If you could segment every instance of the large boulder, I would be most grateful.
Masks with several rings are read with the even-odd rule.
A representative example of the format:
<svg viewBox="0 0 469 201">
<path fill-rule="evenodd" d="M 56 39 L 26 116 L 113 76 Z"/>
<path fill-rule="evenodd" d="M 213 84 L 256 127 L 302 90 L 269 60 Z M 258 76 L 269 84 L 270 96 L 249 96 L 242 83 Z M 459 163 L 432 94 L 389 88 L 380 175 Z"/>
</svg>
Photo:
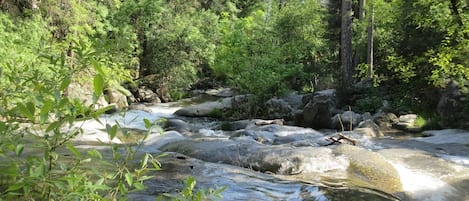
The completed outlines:
<svg viewBox="0 0 469 201">
<path fill-rule="evenodd" d="M 282 118 L 287 119 L 292 119 L 294 115 L 294 111 L 293 109 L 288 102 L 282 99 L 274 98 L 272 98 L 265 103 L 266 113 L 266 118 L 271 119 L 278 119 Z"/>
<path fill-rule="evenodd" d="M 464 96 L 459 85 L 456 81 L 450 80 L 447 85 L 443 91 L 437 106 L 437 110 L 438 114 L 442 117 L 442 121 L 439 123 L 443 126 L 458 126 L 459 122 L 464 122 L 467 117 L 468 116 L 463 113 L 464 109 Z"/>
<path fill-rule="evenodd" d="M 347 111 L 340 114 L 336 114 L 332 119 L 332 127 L 334 128 L 338 128 L 346 130 L 350 130 L 357 126 L 361 121 L 362 119 L 361 115 L 352 111 Z"/>
<path fill-rule="evenodd" d="M 392 113 L 388 113 L 380 112 L 373 115 L 373 120 L 380 128 L 380 129 L 384 130 L 392 128 L 393 126 L 399 122 L 399 118 L 394 114 Z"/>
<path fill-rule="evenodd" d="M 108 98 L 108 103 L 111 104 L 115 104 L 118 110 L 121 110 L 128 107 L 129 105 L 127 99 L 127 95 L 115 89 L 109 89 L 105 91 Z"/>
<path fill-rule="evenodd" d="M 359 147 L 344 144 L 336 147 L 335 152 L 336 154 L 345 156 L 349 161 L 349 166 L 347 170 L 348 171 L 351 182 L 357 185 L 381 190 L 387 193 L 398 195 L 402 193 L 403 191 L 402 185 L 400 181 L 400 175 L 391 163 L 388 162 L 384 157 L 379 154 Z"/>
<path fill-rule="evenodd" d="M 179 116 L 194 117 L 217 117 L 221 114 L 220 113 L 230 108 L 231 108 L 231 98 L 225 98 L 219 101 L 212 101 L 186 107 L 180 109 L 175 112 L 174 114 Z"/>
<path fill-rule="evenodd" d="M 300 94 L 292 93 L 285 96 L 279 98 L 281 99 L 288 103 L 292 108 L 296 110 L 296 109 L 300 109 L 304 106 L 303 101 L 303 97 L 306 95 Z"/>
<path fill-rule="evenodd" d="M 221 117 L 223 112 L 231 109 L 235 106 L 242 104 L 247 100 L 250 95 L 237 95 L 237 96 L 225 98 L 215 101 L 206 102 L 199 104 L 193 105 L 186 107 L 180 109 L 175 112 L 175 115 L 181 116 L 192 117 Z"/>
<path fill-rule="evenodd" d="M 309 102 L 304 106 L 303 113 L 303 120 L 304 126 L 308 127 L 317 128 L 330 128 L 333 126 L 332 123 L 333 111 L 335 110 L 337 103 L 337 99 L 336 90 L 332 89 L 328 89 L 330 90 L 326 90 L 315 92 Z"/>
<path fill-rule="evenodd" d="M 284 146 L 269 146 L 261 144 L 255 141 L 242 139 L 234 140 L 215 138 L 201 138 L 199 139 L 178 141 L 162 147 L 161 151 L 168 151 L 180 153 L 202 160 L 217 163 L 224 163 L 248 168 L 259 171 L 288 175 L 297 174 L 304 172 L 316 171 L 309 166 L 316 161 L 327 161 L 334 164 L 338 163 L 328 148 L 322 147 L 304 147 L 296 148 Z M 321 168 L 326 168 L 335 169 L 340 167 L 325 165 Z"/>
<path fill-rule="evenodd" d="M 93 97 L 94 91 L 93 87 L 91 83 L 87 82 L 82 83 L 73 81 L 68 87 L 66 92 L 66 96 L 70 99 L 75 99 L 82 103 L 83 105 L 88 106 L 92 106 L 93 109 L 96 110 L 109 106 L 109 104 L 105 99 L 103 96 L 100 96 L 96 102 L 97 103 L 93 103 Z"/>
<path fill-rule="evenodd" d="M 372 137 L 383 137 L 384 135 L 381 131 L 378 125 L 370 119 L 369 119 L 359 123 L 358 128 L 357 128 L 353 131 L 360 133 L 364 134 L 364 135 Z"/>
<path fill-rule="evenodd" d="M 141 86 L 138 88 L 134 90 L 136 91 L 133 91 L 133 94 L 137 102 L 154 103 L 161 103 L 161 101 L 157 94 L 147 87 L 145 86 Z"/>
<path fill-rule="evenodd" d="M 410 132 L 419 132 L 423 130 L 422 125 L 417 125 L 417 120 L 418 116 L 415 114 L 408 114 L 404 115 L 400 115 L 399 117 L 399 121 L 394 127 L 398 129 Z"/>
</svg>

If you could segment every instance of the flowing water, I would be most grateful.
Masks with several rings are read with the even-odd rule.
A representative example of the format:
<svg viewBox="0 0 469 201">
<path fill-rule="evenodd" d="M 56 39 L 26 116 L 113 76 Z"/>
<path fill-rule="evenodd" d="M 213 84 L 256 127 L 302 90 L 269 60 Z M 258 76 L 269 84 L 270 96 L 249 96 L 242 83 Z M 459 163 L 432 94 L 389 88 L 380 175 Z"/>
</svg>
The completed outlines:
<svg viewBox="0 0 469 201">
<path fill-rule="evenodd" d="M 213 119 L 176 117 L 172 114 L 185 104 L 161 104 L 150 107 L 151 111 L 131 110 L 125 113 L 101 116 L 101 121 L 112 125 L 117 122 L 123 127 L 137 131 L 145 131 L 144 118 L 154 122 L 161 118 L 175 118 L 183 120 L 192 128 L 186 132 L 167 131 L 162 135 L 156 130 L 150 134 L 143 151 L 157 154 L 164 150 L 171 153 L 160 159 L 162 170 L 153 173 L 155 177 L 147 182 L 148 189 L 131 194 L 130 200 L 155 200 L 158 195 L 165 193 L 176 193 L 181 190 L 183 180 L 189 176 L 196 177 L 198 188 L 213 188 L 217 186 L 227 186 L 226 190 L 222 192 L 223 200 L 310 200 L 321 201 L 334 200 L 417 200 L 436 201 L 469 200 L 469 132 L 458 130 L 444 130 L 448 133 L 430 132 L 425 137 L 409 135 L 388 135 L 384 138 L 376 139 L 352 133 L 348 134 L 359 141 L 358 146 L 323 146 L 327 134 L 305 128 L 271 125 L 260 127 L 253 126 L 235 131 L 224 131 L 220 129 L 220 122 Z M 103 125 L 95 121 L 76 122 L 84 127 L 85 134 L 77 138 L 75 142 L 83 148 L 92 149 L 98 140 L 108 141 Z M 116 139 L 115 143 L 123 143 Z"/>
</svg>

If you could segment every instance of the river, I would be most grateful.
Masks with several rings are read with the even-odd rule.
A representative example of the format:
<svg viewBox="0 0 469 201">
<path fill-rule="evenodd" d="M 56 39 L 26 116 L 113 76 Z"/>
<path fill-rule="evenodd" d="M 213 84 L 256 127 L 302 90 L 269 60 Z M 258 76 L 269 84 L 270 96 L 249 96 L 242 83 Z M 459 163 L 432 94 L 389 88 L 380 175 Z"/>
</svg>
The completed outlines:
<svg viewBox="0 0 469 201">
<path fill-rule="evenodd" d="M 130 194 L 130 200 L 155 200 L 158 195 L 165 193 L 173 194 L 179 192 L 182 187 L 182 181 L 193 175 L 197 181 L 197 188 L 210 188 L 225 186 L 221 200 L 298 200 L 332 201 L 367 200 L 413 200 L 438 201 L 469 200 L 469 132 L 462 130 L 427 131 L 425 135 L 417 135 L 402 133 L 388 133 L 385 137 L 374 138 L 354 133 L 344 133 L 359 141 L 358 146 L 346 145 L 337 145 L 325 146 L 325 138 L 335 134 L 330 131 L 318 131 L 306 128 L 278 125 L 267 125 L 259 126 L 247 123 L 246 127 L 233 131 L 221 130 L 222 122 L 208 118 L 195 118 L 179 117 L 172 114 L 190 102 L 160 104 L 149 107 L 150 111 L 132 110 L 100 117 L 101 122 L 112 124 L 118 123 L 123 127 L 136 130 L 145 130 L 144 118 L 154 122 L 161 118 L 178 120 L 190 129 L 168 129 L 161 135 L 156 129 L 148 138 L 142 151 L 155 154 L 168 151 L 168 156 L 159 159 L 162 165 L 162 170 L 153 172 L 154 178 L 146 182 L 148 189 Z M 92 119 L 85 122 L 77 122 L 76 125 L 83 125 L 84 134 L 75 139 L 76 148 L 92 149 L 98 140 L 107 141 L 107 135 L 103 125 Z"/>
</svg>

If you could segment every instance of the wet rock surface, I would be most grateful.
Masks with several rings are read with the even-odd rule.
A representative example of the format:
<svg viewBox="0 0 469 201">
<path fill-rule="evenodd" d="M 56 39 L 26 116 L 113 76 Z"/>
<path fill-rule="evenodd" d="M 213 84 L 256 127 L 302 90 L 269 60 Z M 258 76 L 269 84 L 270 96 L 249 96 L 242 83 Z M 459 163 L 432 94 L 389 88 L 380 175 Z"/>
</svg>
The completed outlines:
<svg viewBox="0 0 469 201">
<path fill-rule="evenodd" d="M 152 129 L 141 151 L 156 154 L 166 152 L 168 156 L 160 159 L 162 170 L 153 173 L 155 178 L 148 181 L 148 190 L 134 193 L 129 197 L 134 200 L 154 200 L 156 196 L 164 193 L 175 194 L 182 188 L 182 181 L 189 176 L 196 176 L 198 188 L 210 188 L 214 185 L 227 186 L 227 190 L 222 193 L 224 200 L 384 200 L 448 200 L 469 200 L 469 133 L 463 130 L 451 130 L 427 131 L 423 134 L 405 133 L 405 135 L 390 135 L 388 131 L 380 132 L 378 125 L 393 125 L 396 120 L 393 115 L 383 114 L 380 121 L 369 120 L 368 124 L 352 131 L 338 133 L 332 130 L 320 131 L 314 129 L 276 124 L 257 124 L 267 120 L 243 120 L 235 122 L 217 122 L 210 119 L 189 117 L 177 117 L 171 114 L 181 107 L 163 105 L 150 107 L 147 111 L 131 110 L 125 115 L 115 114 L 103 116 L 100 120 L 114 125 L 116 121 L 125 128 L 145 131 L 144 117 L 155 123 L 160 118 L 167 118 L 167 123 L 164 132 Z M 96 138 L 105 139 L 105 134 L 101 124 L 91 121 L 84 123 L 85 136 L 79 136 L 75 143 L 80 144 L 79 149 L 97 149 Z M 345 143 L 332 143 L 326 139 L 341 134 L 357 141 L 356 147 Z M 231 129 L 220 129 L 227 126 Z"/>
</svg>

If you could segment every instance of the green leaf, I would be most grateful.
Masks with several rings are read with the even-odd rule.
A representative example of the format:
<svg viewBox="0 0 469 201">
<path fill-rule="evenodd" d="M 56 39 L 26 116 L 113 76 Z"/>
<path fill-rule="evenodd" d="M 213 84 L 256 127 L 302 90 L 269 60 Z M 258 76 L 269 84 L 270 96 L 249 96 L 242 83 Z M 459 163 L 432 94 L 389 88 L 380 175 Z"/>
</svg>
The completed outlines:
<svg viewBox="0 0 469 201">
<path fill-rule="evenodd" d="M 102 156 L 100 152 L 94 149 L 93 150 L 89 150 L 88 153 L 89 156 L 96 158 L 100 160 L 102 160 Z"/>
<path fill-rule="evenodd" d="M 24 149 L 24 144 L 18 144 L 16 147 L 15 152 L 17 156 L 20 156 L 22 153 Z"/>
<path fill-rule="evenodd" d="M 46 132 L 49 132 L 55 129 L 56 129 L 61 126 L 63 122 L 61 121 L 57 121 L 52 123 L 46 128 Z"/>
<path fill-rule="evenodd" d="M 145 154 L 141 161 L 141 169 L 145 168 L 147 165 L 149 157 L 149 155 L 150 154 L 146 153 Z"/>
<path fill-rule="evenodd" d="M 34 110 L 29 110 L 31 109 L 22 103 L 18 103 L 17 106 L 18 109 L 21 114 L 27 118 L 31 120 L 34 120 Z"/>
<path fill-rule="evenodd" d="M 113 140 L 115 137 L 117 133 L 118 129 L 117 125 L 110 126 L 109 124 L 106 124 L 106 129 L 108 134 L 110 138 L 110 140 Z"/>
<path fill-rule="evenodd" d="M 193 190 L 195 188 L 196 182 L 195 178 L 191 176 L 189 176 L 186 181 L 187 187 L 188 189 Z"/>
<path fill-rule="evenodd" d="M 93 115 L 96 117 L 97 117 L 102 114 L 103 114 L 107 111 L 115 108 L 113 107 L 115 106 L 111 105 L 100 109 L 99 108 L 96 112 L 95 111 Z"/>
<path fill-rule="evenodd" d="M 102 75 L 100 74 L 96 74 L 98 75 L 95 75 L 93 83 L 94 85 L 94 92 L 96 96 L 100 96 L 102 94 L 104 87 L 104 79 Z"/>
<path fill-rule="evenodd" d="M 53 106 L 53 102 L 50 100 L 46 100 L 39 114 L 40 114 L 40 123 L 42 124 L 46 122 L 48 118 L 49 115 L 48 115 Z"/>
<path fill-rule="evenodd" d="M 67 76 L 62 82 L 60 85 L 59 90 L 62 92 L 70 85 L 71 81 L 71 77 Z"/>
<path fill-rule="evenodd" d="M 81 153 L 71 144 L 69 143 L 66 145 L 67 147 L 77 158 L 81 158 Z"/>
<path fill-rule="evenodd" d="M 135 187 L 137 191 L 138 189 L 138 191 L 146 189 L 145 185 L 141 184 L 143 183 L 136 182 L 138 183 L 134 183 L 134 187 Z"/>
<path fill-rule="evenodd" d="M 143 119 L 143 120 L 145 124 L 145 128 L 150 129 L 151 125 L 151 122 L 146 118 Z"/>
<path fill-rule="evenodd" d="M 127 172 L 125 175 L 126 182 L 127 182 L 129 186 L 132 186 L 133 184 L 133 178 L 131 173 Z"/>
<path fill-rule="evenodd" d="M 51 110 L 53 106 L 53 102 L 50 100 L 46 100 L 44 103 L 43 107 L 42 107 L 40 112 L 39 114 L 41 115 L 48 114 L 50 110 Z"/>
<path fill-rule="evenodd" d="M 23 183 L 18 183 L 8 186 L 8 189 L 6 191 L 8 192 L 15 191 L 24 187 Z"/>
</svg>

